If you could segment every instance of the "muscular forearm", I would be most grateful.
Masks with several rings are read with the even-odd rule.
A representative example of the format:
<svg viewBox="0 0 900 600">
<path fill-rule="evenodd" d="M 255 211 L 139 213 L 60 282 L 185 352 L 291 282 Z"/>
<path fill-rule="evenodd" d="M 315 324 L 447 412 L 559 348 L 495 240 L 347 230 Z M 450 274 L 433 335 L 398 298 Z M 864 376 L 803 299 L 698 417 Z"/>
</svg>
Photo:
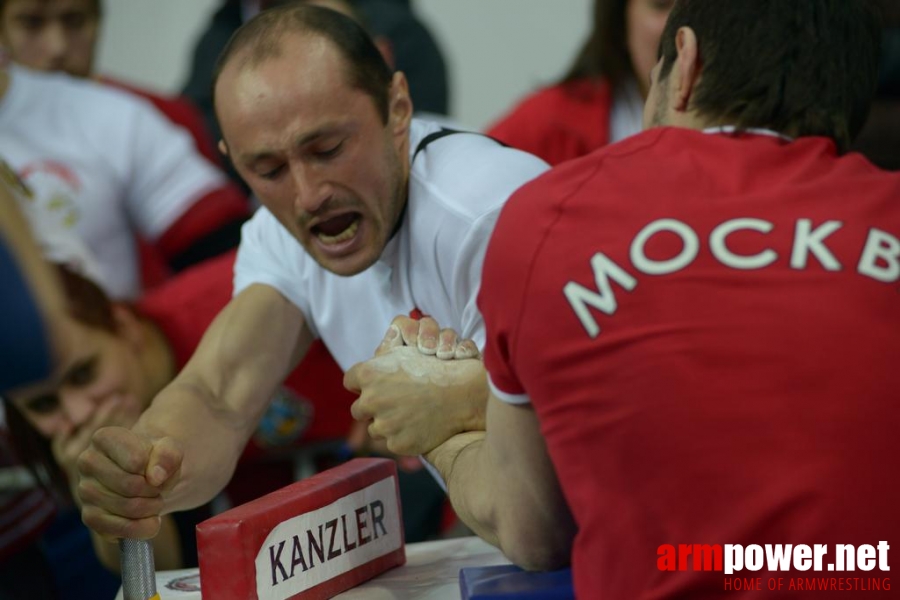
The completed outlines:
<svg viewBox="0 0 900 600">
<path fill-rule="evenodd" d="M 557 568 L 568 563 L 575 527 L 558 487 L 554 474 L 540 439 L 530 443 L 534 448 L 505 448 L 507 433 L 492 431 L 488 416 L 488 432 L 471 432 L 455 436 L 426 455 L 446 481 L 451 501 L 459 517 L 482 538 L 498 547 L 516 564 L 526 569 L 539 570 Z"/>
<path fill-rule="evenodd" d="M 490 460 L 485 444 L 485 432 L 465 432 L 451 438 L 424 456 L 439 472 L 447 485 L 451 502 L 459 518 L 480 537 L 491 544 L 502 548 L 500 540 L 497 510 L 492 497 L 493 478 Z"/>
<path fill-rule="evenodd" d="M 483 433 L 467 433 L 456 436 L 429 454 L 427 458 L 438 470 L 446 481 L 451 501 L 457 514 L 479 537 L 498 547 L 517 565 L 528 570 L 548 570 L 568 565 L 571 540 L 570 522 L 551 507 L 542 507 L 529 484 L 527 475 L 515 474 L 494 461 Z"/>
<path fill-rule="evenodd" d="M 252 286 L 238 295 L 215 319 L 187 366 L 153 401 L 134 427 L 102 427 L 93 434 L 90 444 L 78 457 L 79 484 L 77 492 L 83 503 L 82 520 L 108 539 L 121 538 L 151 539 L 159 532 L 159 515 L 194 507 L 207 502 L 226 484 L 245 445 L 277 385 L 308 350 L 312 337 L 299 310 L 273 289 L 265 286 Z"/>
<path fill-rule="evenodd" d="M 165 512 L 191 508 L 207 502 L 227 484 L 246 443 L 254 430 L 276 388 L 288 373 L 303 357 L 311 344 L 312 337 L 298 310 L 270 288 L 254 286 L 237 297 L 215 320 L 189 363 L 170 385 L 158 395 L 135 427 L 135 431 L 152 439 L 172 437 L 181 448 L 183 458 L 180 475 L 175 486 L 163 492 Z"/>
<path fill-rule="evenodd" d="M 193 508 L 209 501 L 228 483 L 243 449 L 252 432 L 258 417 L 258 411 L 249 412 L 228 404 L 228 395 L 219 398 L 196 374 L 186 371 L 161 392 L 135 426 L 134 431 L 155 441 L 164 437 L 174 440 L 183 452 L 180 475 L 175 486 L 163 493 L 165 513 Z M 264 399 L 258 403 L 264 406 Z"/>
</svg>

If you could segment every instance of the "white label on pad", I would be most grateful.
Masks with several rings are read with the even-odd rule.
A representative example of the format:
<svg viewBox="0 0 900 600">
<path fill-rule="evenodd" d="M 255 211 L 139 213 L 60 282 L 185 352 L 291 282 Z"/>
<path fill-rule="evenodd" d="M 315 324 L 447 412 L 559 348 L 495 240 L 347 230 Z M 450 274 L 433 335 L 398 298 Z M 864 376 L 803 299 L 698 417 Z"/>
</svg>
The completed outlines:
<svg viewBox="0 0 900 600">
<path fill-rule="evenodd" d="M 257 597 L 261 600 L 284 600 L 400 548 L 402 544 L 401 525 L 395 480 L 391 477 L 345 496 L 324 507 L 284 521 L 270 532 L 257 554 L 256 563 Z"/>
</svg>

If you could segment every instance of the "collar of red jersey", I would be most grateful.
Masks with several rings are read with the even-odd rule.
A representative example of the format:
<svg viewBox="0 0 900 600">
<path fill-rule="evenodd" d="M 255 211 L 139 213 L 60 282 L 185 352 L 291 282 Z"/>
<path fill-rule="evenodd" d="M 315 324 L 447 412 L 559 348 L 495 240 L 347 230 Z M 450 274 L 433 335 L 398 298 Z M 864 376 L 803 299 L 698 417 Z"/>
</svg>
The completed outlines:
<svg viewBox="0 0 900 600">
<path fill-rule="evenodd" d="M 744 133 L 774 137 L 790 142 L 794 141 L 794 139 L 790 137 L 775 131 L 763 128 L 748 128 L 741 130 Z M 739 129 L 735 126 L 728 125 L 730 126 L 723 126 L 706 128 L 701 131 L 705 134 L 733 134 Z"/>
</svg>

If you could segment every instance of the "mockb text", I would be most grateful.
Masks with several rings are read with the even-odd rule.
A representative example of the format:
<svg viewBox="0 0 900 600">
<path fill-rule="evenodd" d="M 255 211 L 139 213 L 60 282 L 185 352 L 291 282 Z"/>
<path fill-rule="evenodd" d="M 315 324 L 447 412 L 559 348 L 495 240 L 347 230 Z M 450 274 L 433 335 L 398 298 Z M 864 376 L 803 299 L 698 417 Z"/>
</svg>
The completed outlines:
<svg viewBox="0 0 900 600">
<path fill-rule="evenodd" d="M 686 268 L 697 258 L 700 247 L 700 238 L 690 226 L 681 221 L 666 218 L 654 221 L 643 228 L 632 241 L 630 248 L 630 260 L 634 269 L 646 275 L 669 275 Z M 594 277 L 594 288 L 589 288 L 570 280 L 564 287 L 565 297 L 589 336 L 595 338 L 602 332 L 591 309 L 613 316 L 618 306 L 612 282 L 629 293 L 639 284 L 636 278 L 600 251 L 589 260 Z M 751 256 L 733 253 L 728 246 L 729 237 L 738 232 L 753 232 L 760 235 L 769 234 L 774 228 L 774 224 L 766 220 L 753 218 L 738 218 L 721 223 L 711 231 L 708 242 L 711 253 L 716 260 L 726 267 L 738 270 L 763 269 L 779 260 L 779 254 L 771 247 Z M 812 219 L 800 219 L 796 221 L 789 265 L 793 270 L 803 270 L 814 259 L 827 271 L 841 271 L 843 266 L 827 246 L 827 238 L 843 227 L 843 222 L 831 220 L 814 226 Z M 858 274 L 883 283 L 892 283 L 900 280 L 900 240 L 890 233 L 871 227 L 855 267 Z M 678 236 L 682 244 L 681 251 L 675 256 L 662 260 L 651 259 L 645 254 L 646 245 L 653 237 L 666 232 Z"/>
</svg>

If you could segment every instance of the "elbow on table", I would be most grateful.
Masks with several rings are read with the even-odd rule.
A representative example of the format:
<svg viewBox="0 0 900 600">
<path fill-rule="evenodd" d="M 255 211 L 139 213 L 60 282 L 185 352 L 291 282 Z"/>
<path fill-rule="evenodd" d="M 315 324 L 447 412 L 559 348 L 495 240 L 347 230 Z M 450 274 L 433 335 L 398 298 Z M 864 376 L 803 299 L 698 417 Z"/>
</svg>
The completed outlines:
<svg viewBox="0 0 900 600">
<path fill-rule="evenodd" d="M 566 531 L 560 531 L 557 524 L 551 524 L 543 527 L 533 523 L 528 525 L 516 527 L 516 531 L 505 533 L 501 532 L 499 539 L 501 549 L 510 561 L 521 568 L 528 571 L 550 571 L 566 567 L 570 564 L 573 538 L 572 532 Z"/>
</svg>

